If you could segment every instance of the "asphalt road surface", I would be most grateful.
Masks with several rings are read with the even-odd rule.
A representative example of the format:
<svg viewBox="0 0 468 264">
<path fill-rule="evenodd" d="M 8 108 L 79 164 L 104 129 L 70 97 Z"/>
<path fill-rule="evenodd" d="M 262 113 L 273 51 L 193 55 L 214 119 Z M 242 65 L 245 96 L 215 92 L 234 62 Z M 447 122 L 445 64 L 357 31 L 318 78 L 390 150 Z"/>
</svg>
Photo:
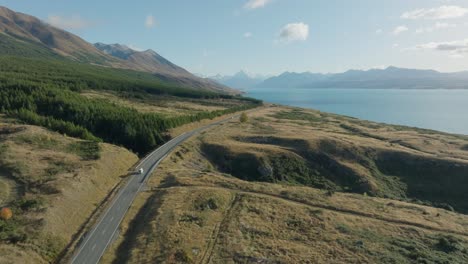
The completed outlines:
<svg viewBox="0 0 468 264">
<path fill-rule="evenodd" d="M 143 168 L 144 174 L 132 174 L 125 187 L 120 190 L 95 226 L 81 239 L 81 243 L 70 262 L 74 264 L 94 264 L 99 262 L 106 249 L 113 239 L 123 218 L 139 191 L 145 184 L 147 179 L 163 158 L 174 148 L 192 136 L 202 131 L 230 120 L 239 116 L 239 115 L 205 126 L 183 134 L 173 139 L 154 151 L 141 161 L 136 170 Z"/>
</svg>

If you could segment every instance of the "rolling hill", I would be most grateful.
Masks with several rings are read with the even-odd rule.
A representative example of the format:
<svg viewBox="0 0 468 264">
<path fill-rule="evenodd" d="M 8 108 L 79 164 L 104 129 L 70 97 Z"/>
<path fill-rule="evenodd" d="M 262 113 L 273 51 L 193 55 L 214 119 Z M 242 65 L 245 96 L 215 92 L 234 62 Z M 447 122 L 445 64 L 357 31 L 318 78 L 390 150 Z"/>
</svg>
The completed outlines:
<svg viewBox="0 0 468 264">
<path fill-rule="evenodd" d="M 153 176 L 149 178 L 147 191 L 141 192 L 132 206 L 115 243 L 103 258 L 103 263 L 403 263 L 468 263 L 468 216 L 461 213 L 467 212 L 468 160 L 464 147 L 468 142 L 466 137 L 425 130 L 374 123 L 311 110 L 278 106 L 271 106 L 249 113 L 249 121 L 244 123 L 235 119 L 219 128 L 208 131 L 183 143 L 159 165 Z"/>
</svg>

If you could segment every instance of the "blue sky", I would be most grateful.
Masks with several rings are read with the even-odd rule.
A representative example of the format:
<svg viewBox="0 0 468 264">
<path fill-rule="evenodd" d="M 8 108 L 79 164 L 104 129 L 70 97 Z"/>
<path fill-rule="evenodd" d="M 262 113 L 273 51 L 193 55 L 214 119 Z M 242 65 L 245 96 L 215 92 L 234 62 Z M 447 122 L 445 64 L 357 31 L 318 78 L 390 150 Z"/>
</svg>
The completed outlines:
<svg viewBox="0 0 468 264">
<path fill-rule="evenodd" d="M 175 63 L 193 72 L 208 75 L 234 73 L 242 69 L 251 73 L 271 75 L 286 71 L 341 72 L 350 69 L 367 69 L 392 65 L 411 68 L 430 68 L 442 71 L 455 71 L 468 70 L 468 0 L 192 0 L 143 1 L 51 0 L 44 1 L 32 0 L 0 0 L 0 4 L 16 11 L 27 13 L 77 34 L 89 42 L 120 43 L 139 49 L 153 49 Z"/>
</svg>

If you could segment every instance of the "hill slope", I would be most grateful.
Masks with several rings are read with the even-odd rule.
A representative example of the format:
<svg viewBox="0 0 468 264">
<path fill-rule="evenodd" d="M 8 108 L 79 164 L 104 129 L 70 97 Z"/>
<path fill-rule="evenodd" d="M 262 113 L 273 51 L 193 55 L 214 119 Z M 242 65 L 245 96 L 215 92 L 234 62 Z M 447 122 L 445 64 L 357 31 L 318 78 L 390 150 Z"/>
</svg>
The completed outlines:
<svg viewBox="0 0 468 264">
<path fill-rule="evenodd" d="M 118 44 L 113 44 L 95 43 L 95 47 L 107 54 L 121 60 L 125 61 L 127 67 L 134 70 L 149 72 L 154 74 L 162 80 L 184 86 L 196 88 L 203 88 L 208 90 L 226 92 L 235 94 L 240 92 L 229 88 L 209 79 L 197 77 L 181 67 L 176 65 L 152 50 L 138 51 L 132 49 L 124 45 Z"/>
<path fill-rule="evenodd" d="M 270 107 L 249 113 L 249 122 L 243 123 L 235 120 L 193 138 L 174 150 L 172 154 L 160 164 L 154 175 L 149 179 L 147 191 L 140 194 L 126 219 L 119 239 L 105 257 L 102 263 L 466 263 L 468 259 L 468 216 L 448 210 L 427 206 L 442 201 L 452 204 L 459 211 L 467 213 L 468 163 L 465 147 L 468 143 L 468 137 L 440 133 L 433 131 L 379 124 L 310 110 L 281 107 Z M 392 154 L 392 160 L 385 156 L 386 152 Z"/>
<path fill-rule="evenodd" d="M 75 35 L 47 24 L 36 18 L 22 13 L 18 13 L 4 7 L 0 7 L 0 32 L 15 38 L 20 41 L 35 42 L 50 49 L 58 54 L 73 60 L 109 65 L 122 66 L 118 61 L 96 49 L 94 46 Z"/>
<path fill-rule="evenodd" d="M 13 209 L 14 217 L 8 221 L 0 220 L 0 263 L 53 263 L 68 244 L 89 219 L 92 214 L 111 193 L 116 186 L 123 182 L 128 169 L 138 160 L 137 156 L 126 149 L 112 145 L 75 139 L 34 126 L 16 124 L 17 121 L 0 115 L 0 194 L 8 193 L 7 197 L 0 200 L 0 206 L 8 206 Z"/>
<path fill-rule="evenodd" d="M 31 124 L 41 125 L 54 130 L 76 137 L 92 139 L 91 133 L 110 143 L 122 145 L 141 154 L 153 149 L 164 141 L 167 129 L 203 119 L 210 118 L 256 105 L 260 102 L 243 98 L 237 98 L 241 103 L 223 110 L 205 111 L 174 117 L 165 117 L 157 113 L 141 113 L 130 107 L 117 105 L 109 101 L 84 97 L 79 93 L 88 90 L 104 90 L 116 92 L 122 97 L 138 98 L 153 97 L 164 101 L 164 96 L 170 96 L 199 99 L 233 99 L 233 96 L 201 90 L 171 86 L 157 78 L 152 74 L 71 62 L 66 60 L 36 59 L 30 59 L 19 57 L 0 57 L 0 112 L 11 114 Z"/>
<path fill-rule="evenodd" d="M 77 36 L 73 34 L 50 25 L 32 16 L 26 14 L 15 12 L 5 7 L 0 7 L 0 55 L 7 55 L 29 57 L 52 58 L 58 58 L 62 57 L 78 62 L 101 65 L 108 67 L 127 69 L 149 72 L 154 74 L 162 81 L 176 85 L 193 88 L 225 93 L 238 94 L 239 92 L 210 80 L 199 78 L 162 57 L 155 52 L 150 50 L 143 52 L 139 52 L 128 49 L 126 56 L 119 56 L 121 53 L 115 53 L 102 44 L 96 47 Z"/>
<path fill-rule="evenodd" d="M 188 71 L 174 64 L 168 60 L 158 54 L 154 50 L 138 51 L 134 50 L 124 45 L 118 44 L 109 44 L 97 43 L 93 45 L 106 54 L 116 57 L 120 59 L 125 60 L 135 65 L 135 67 L 139 67 L 144 71 L 157 73 L 166 74 L 177 76 L 187 76 L 191 75 Z"/>
</svg>

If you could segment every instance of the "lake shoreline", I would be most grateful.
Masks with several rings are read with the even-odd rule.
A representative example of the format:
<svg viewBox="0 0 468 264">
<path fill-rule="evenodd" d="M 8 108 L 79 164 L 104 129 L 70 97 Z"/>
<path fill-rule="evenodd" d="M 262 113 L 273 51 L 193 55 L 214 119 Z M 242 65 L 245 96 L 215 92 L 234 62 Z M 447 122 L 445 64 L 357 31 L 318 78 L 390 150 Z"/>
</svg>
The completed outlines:
<svg viewBox="0 0 468 264">
<path fill-rule="evenodd" d="M 246 89 L 246 96 L 263 100 L 271 103 L 304 108 L 317 110 L 391 125 L 398 125 L 437 131 L 464 136 L 468 135 L 468 116 L 464 115 L 468 110 L 468 90 L 462 89 L 399 89 L 337 88 L 296 88 L 292 89 L 266 88 Z"/>
</svg>

